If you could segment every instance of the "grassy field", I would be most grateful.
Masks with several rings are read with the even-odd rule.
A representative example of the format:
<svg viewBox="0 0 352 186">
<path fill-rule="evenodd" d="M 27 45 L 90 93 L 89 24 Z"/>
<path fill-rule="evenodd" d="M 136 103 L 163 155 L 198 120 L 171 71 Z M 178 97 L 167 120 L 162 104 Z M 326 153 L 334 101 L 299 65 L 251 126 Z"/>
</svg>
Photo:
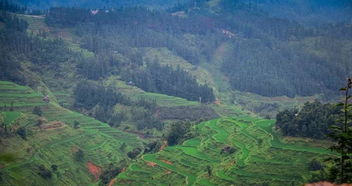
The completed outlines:
<svg viewBox="0 0 352 186">
<path fill-rule="evenodd" d="M 258 184 L 281 185 L 298 185 L 304 182 L 305 178 L 309 177 L 308 162 L 315 158 L 322 158 L 333 155 L 331 152 L 322 146 L 318 146 L 311 143 L 299 144 L 292 142 L 288 142 L 284 143 L 272 130 L 274 120 L 264 120 L 246 116 L 242 117 L 241 116 L 234 118 L 222 118 L 205 122 L 195 126 L 200 135 L 198 137 L 187 140 L 181 145 L 171 146 L 158 153 L 145 155 L 139 160 L 135 162 L 124 172 L 117 177 L 117 184 L 140 185 L 226 185 L 234 184 L 235 185 L 253 185 Z M 235 153 L 231 154 L 220 152 L 226 145 L 236 149 Z M 211 166 L 212 174 L 209 176 L 207 172 L 207 166 Z"/>
<path fill-rule="evenodd" d="M 31 89 L 27 87 L 17 85 L 13 83 L 0 81 L 0 101 L 2 110 L 1 114 L 6 125 L 21 125 L 26 126 L 27 131 L 30 131 L 26 141 L 15 134 L 1 139 L 0 150 L 0 154 L 5 153 L 11 153 L 15 158 L 15 162 L 0 164 L 0 171 L 2 180 L 0 185 L 21 185 L 25 183 L 29 185 L 46 185 L 50 184 L 59 185 L 86 185 L 95 183 L 97 181 L 87 168 L 87 162 L 91 162 L 100 167 L 105 167 L 112 163 L 117 166 L 121 161 L 127 158 L 126 153 L 134 148 L 142 145 L 142 140 L 133 135 L 122 132 L 92 118 L 63 108 L 54 103 L 46 103 L 42 101 L 42 96 Z M 43 117 L 49 121 L 59 121 L 63 123 L 62 127 L 45 129 L 36 126 L 37 120 L 30 120 L 27 118 L 39 118 L 31 113 L 34 106 L 39 106 L 43 112 Z M 43 165 L 52 172 L 52 179 L 45 179 L 38 175 L 38 165 Z M 74 159 L 75 152 L 80 149 L 84 152 L 83 161 L 78 161 Z M 80 122 L 80 129 L 74 129 L 72 126 L 74 121 Z M 57 165 L 58 169 L 54 171 L 49 168 L 53 165 Z M 122 144 L 126 145 L 125 149 L 120 148 Z M 4 105 L 8 105 L 5 109 Z M 10 107 L 13 111 L 9 111 Z"/>
</svg>

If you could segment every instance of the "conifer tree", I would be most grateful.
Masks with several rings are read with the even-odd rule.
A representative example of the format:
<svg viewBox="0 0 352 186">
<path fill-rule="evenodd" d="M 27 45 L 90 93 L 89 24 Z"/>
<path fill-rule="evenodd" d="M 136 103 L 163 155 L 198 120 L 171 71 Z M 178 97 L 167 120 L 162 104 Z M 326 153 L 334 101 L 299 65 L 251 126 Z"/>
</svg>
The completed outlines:
<svg viewBox="0 0 352 186">
<path fill-rule="evenodd" d="M 338 103 L 338 106 L 342 106 L 343 116 L 339 120 L 340 125 L 335 125 L 331 127 L 332 132 L 331 132 L 330 136 L 336 143 L 330 147 L 331 150 L 340 154 L 336 157 L 327 159 L 332 162 L 334 166 L 330 170 L 330 179 L 335 182 L 342 183 L 352 183 L 352 125 L 351 127 L 352 122 L 351 118 L 352 104 L 349 102 L 352 97 L 350 91 L 352 87 L 352 79 L 348 77 L 347 83 L 345 87 L 339 90 L 344 92 L 344 97 L 343 102 Z"/>
</svg>

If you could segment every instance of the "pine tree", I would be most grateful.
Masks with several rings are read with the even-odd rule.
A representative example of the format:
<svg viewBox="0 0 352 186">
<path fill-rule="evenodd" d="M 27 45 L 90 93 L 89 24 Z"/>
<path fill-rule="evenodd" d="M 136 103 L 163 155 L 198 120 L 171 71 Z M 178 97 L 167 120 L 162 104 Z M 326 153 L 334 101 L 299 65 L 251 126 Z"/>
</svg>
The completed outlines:
<svg viewBox="0 0 352 186">
<path fill-rule="evenodd" d="M 335 182 L 342 183 L 352 183 L 352 128 L 351 124 L 352 122 L 351 118 L 352 104 L 349 102 L 352 96 L 349 91 L 352 87 L 352 80 L 350 77 L 347 82 L 346 87 L 340 89 L 345 95 L 343 101 L 337 105 L 343 107 L 342 111 L 343 115 L 339 121 L 340 125 L 335 125 L 331 127 L 332 131 L 330 137 L 337 143 L 330 147 L 331 150 L 337 152 L 339 156 L 332 158 L 327 159 L 333 162 L 333 166 L 330 170 L 330 179 Z"/>
</svg>

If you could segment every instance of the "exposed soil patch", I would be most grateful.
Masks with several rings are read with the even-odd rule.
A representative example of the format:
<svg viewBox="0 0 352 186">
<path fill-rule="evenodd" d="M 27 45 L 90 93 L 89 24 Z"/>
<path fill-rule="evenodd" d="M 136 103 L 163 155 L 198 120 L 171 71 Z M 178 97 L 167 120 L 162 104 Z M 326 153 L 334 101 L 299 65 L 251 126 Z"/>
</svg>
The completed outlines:
<svg viewBox="0 0 352 186">
<path fill-rule="evenodd" d="M 112 179 L 109 183 L 108 186 L 112 186 L 116 183 L 117 179 L 118 178 L 116 178 Z"/>
<path fill-rule="evenodd" d="M 165 160 L 159 160 L 170 165 L 174 164 L 170 161 L 166 160 Z"/>
<path fill-rule="evenodd" d="M 44 130 L 52 130 L 62 128 L 65 126 L 65 123 L 58 121 L 53 121 L 40 125 L 40 128 Z"/>
<path fill-rule="evenodd" d="M 97 181 L 99 178 L 102 172 L 102 168 L 98 166 L 91 162 L 87 162 L 86 165 L 87 167 L 89 172 L 95 177 L 95 181 Z"/>
<path fill-rule="evenodd" d="M 152 162 L 146 162 L 147 165 L 153 167 L 157 165 L 156 163 Z"/>
</svg>

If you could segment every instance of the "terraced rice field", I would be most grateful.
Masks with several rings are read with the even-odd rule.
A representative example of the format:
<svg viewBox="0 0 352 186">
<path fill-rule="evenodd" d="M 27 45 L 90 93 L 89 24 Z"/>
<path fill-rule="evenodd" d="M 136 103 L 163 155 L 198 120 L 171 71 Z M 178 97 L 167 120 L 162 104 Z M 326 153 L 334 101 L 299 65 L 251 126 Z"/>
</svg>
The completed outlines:
<svg viewBox="0 0 352 186">
<path fill-rule="evenodd" d="M 222 118 L 201 123 L 196 126 L 199 136 L 186 141 L 181 145 L 171 146 L 156 154 L 146 154 L 139 160 L 134 163 L 124 172 L 117 177 L 117 185 L 123 184 L 130 185 L 237 185 L 251 185 L 258 184 L 281 185 L 298 185 L 304 182 L 304 178 L 309 175 L 307 164 L 311 159 L 332 156 L 331 152 L 322 147 L 313 147 L 311 143 L 304 146 L 297 145 L 293 143 L 288 144 L 281 142 L 280 138 L 271 130 L 275 121 L 258 119 L 250 117 L 240 117 L 236 118 Z M 235 153 L 221 153 L 221 151 L 226 145 L 236 149 Z M 209 176 L 207 170 L 207 166 L 211 167 L 211 175 Z"/>
<path fill-rule="evenodd" d="M 92 162 L 99 166 L 106 166 L 111 163 L 118 165 L 122 160 L 126 158 L 126 153 L 137 146 L 142 146 L 142 141 L 135 136 L 110 127 L 108 124 L 98 121 L 93 118 L 71 111 L 61 107 L 55 103 L 46 103 L 42 100 L 42 96 L 31 89 L 27 87 L 20 86 L 13 83 L 1 81 L 0 84 L 0 105 L 7 105 L 5 108 L 1 106 L 6 123 L 11 123 L 22 115 L 32 116 L 31 112 L 34 106 L 40 106 L 43 112 L 43 116 L 49 121 L 59 121 L 64 123 L 63 127 L 45 130 L 35 126 L 37 122 L 33 122 L 27 127 L 34 132 L 28 135 L 28 139 L 24 140 L 16 136 L 3 139 L 3 144 L 0 144 L 0 152 L 8 152 L 16 154 L 16 161 L 5 165 L 4 167 L 0 167 L 0 171 L 2 175 L 2 184 L 7 185 L 19 185 L 26 183 L 29 185 L 44 185 L 48 183 L 37 174 L 38 165 L 43 165 L 50 169 L 51 165 L 57 165 L 58 169 L 53 175 L 52 181 L 56 184 L 61 185 L 76 185 L 94 183 L 94 176 L 90 174 L 86 166 L 85 162 Z M 80 148 L 84 153 L 84 157 L 82 162 L 78 162 L 74 158 L 74 154 Z M 79 129 L 72 129 L 73 121 L 77 121 L 81 124 Z M 119 149 L 124 142 L 127 147 L 124 149 Z M 10 104 L 14 111 L 8 111 Z"/>
</svg>

